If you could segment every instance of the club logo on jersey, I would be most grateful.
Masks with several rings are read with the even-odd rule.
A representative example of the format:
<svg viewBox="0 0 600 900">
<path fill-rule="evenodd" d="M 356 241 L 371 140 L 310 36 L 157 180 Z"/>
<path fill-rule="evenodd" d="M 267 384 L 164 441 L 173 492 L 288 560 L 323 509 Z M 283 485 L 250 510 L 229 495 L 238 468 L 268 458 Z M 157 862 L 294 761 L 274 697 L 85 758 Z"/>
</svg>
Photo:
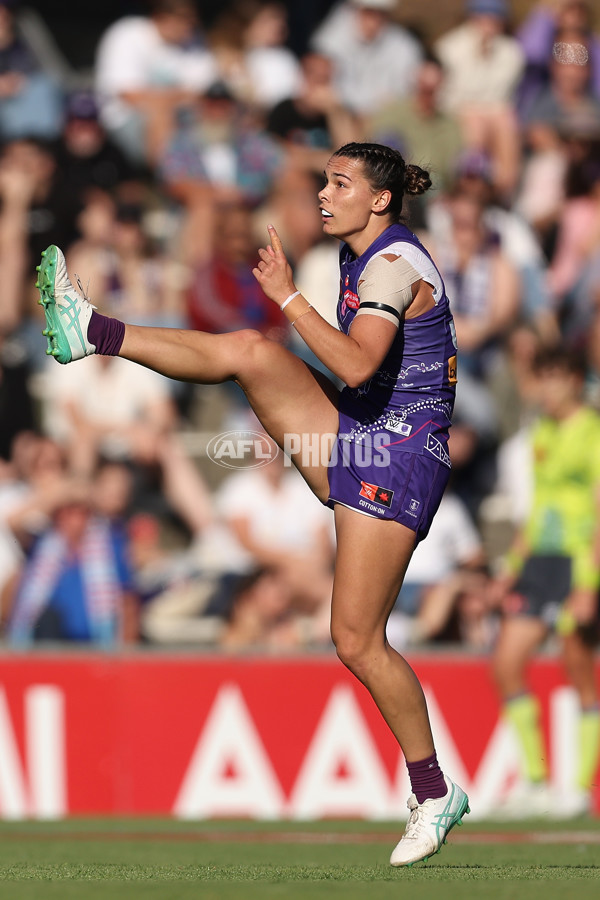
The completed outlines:
<svg viewBox="0 0 600 900">
<path fill-rule="evenodd" d="M 455 355 L 450 357 L 448 361 L 448 380 L 449 384 L 457 384 L 457 356 Z"/>
<path fill-rule="evenodd" d="M 405 511 L 410 515 L 416 518 L 419 508 L 421 504 L 419 500 L 412 498 L 409 502 L 408 507 Z"/>
<path fill-rule="evenodd" d="M 343 297 L 345 304 L 351 309 L 356 310 L 359 308 L 360 302 L 357 294 L 349 290 L 345 290 Z"/>
<path fill-rule="evenodd" d="M 359 494 L 372 502 L 378 503 L 388 508 L 391 508 L 394 492 L 378 486 L 361 481 L 361 489 Z"/>
<path fill-rule="evenodd" d="M 349 283 L 349 276 L 350 275 L 346 274 L 344 284 L 345 287 L 347 287 Z"/>
</svg>

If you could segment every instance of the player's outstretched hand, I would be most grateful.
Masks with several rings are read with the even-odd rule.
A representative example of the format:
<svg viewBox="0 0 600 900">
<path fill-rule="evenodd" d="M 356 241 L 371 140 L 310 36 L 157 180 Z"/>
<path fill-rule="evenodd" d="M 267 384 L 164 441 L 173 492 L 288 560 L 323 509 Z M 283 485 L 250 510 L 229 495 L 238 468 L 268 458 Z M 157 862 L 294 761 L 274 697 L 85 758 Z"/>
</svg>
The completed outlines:
<svg viewBox="0 0 600 900">
<path fill-rule="evenodd" d="M 281 241 L 274 226 L 268 225 L 270 243 L 266 248 L 262 248 L 258 251 L 260 259 L 252 273 L 268 297 L 279 306 L 285 301 L 288 296 L 296 290 L 293 280 L 293 274 L 282 247 Z"/>
</svg>

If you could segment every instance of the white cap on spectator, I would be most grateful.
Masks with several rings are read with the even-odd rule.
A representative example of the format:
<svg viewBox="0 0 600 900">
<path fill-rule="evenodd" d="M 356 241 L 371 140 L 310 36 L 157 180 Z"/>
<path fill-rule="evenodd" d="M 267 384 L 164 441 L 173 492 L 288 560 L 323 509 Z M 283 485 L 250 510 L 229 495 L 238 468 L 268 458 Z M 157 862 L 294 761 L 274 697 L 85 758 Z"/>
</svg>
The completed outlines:
<svg viewBox="0 0 600 900">
<path fill-rule="evenodd" d="M 397 0 L 350 0 L 352 5 L 359 8 L 371 9 L 385 11 L 391 11 L 395 9 L 397 5 Z"/>
</svg>

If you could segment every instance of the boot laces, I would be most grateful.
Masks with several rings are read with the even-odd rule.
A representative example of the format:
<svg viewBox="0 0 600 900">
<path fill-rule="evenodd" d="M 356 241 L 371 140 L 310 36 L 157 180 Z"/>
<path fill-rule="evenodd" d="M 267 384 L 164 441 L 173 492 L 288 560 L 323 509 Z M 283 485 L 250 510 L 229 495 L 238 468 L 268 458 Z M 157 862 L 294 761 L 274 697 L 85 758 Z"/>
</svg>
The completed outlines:
<svg viewBox="0 0 600 900">
<path fill-rule="evenodd" d="M 79 293 L 81 294 L 86 301 L 90 302 L 90 298 L 88 294 L 89 288 L 90 283 L 88 278 L 88 282 L 87 287 L 88 288 L 84 289 L 80 278 L 78 274 L 74 272 L 74 276 Z"/>
<path fill-rule="evenodd" d="M 77 273 L 73 273 L 76 283 L 79 292 L 85 301 L 91 305 L 95 309 L 97 308 L 92 303 L 89 294 L 89 289 L 90 283 L 89 278 L 86 289 L 84 289 L 80 278 Z"/>
<path fill-rule="evenodd" d="M 413 794 L 409 799 L 407 803 L 410 812 L 404 835 L 404 839 L 414 839 L 420 837 L 420 826 L 422 825 L 425 811 L 423 806 L 418 804 L 416 798 Z"/>
</svg>

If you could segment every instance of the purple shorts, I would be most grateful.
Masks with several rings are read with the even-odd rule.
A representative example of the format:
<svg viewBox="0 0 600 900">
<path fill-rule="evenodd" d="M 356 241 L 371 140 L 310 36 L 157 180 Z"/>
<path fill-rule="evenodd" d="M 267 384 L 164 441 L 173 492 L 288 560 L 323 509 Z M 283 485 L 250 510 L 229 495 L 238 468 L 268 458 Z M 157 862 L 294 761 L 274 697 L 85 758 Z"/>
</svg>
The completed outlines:
<svg viewBox="0 0 600 900">
<path fill-rule="evenodd" d="M 376 450 L 370 455 L 357 453 L 355 444 L 345 444 L 339 437 L 330 461 L 329 474 L 330 495 L 326 504 L 332 508 L 336 502 L 373 517 L 395 520 L 416 532 L 417 543 L 426 537 L 449 479 L 451 469 L 436 458 L 395 448 L 385 454 L 385 446 L 378 457 Z"/>
</svg>

